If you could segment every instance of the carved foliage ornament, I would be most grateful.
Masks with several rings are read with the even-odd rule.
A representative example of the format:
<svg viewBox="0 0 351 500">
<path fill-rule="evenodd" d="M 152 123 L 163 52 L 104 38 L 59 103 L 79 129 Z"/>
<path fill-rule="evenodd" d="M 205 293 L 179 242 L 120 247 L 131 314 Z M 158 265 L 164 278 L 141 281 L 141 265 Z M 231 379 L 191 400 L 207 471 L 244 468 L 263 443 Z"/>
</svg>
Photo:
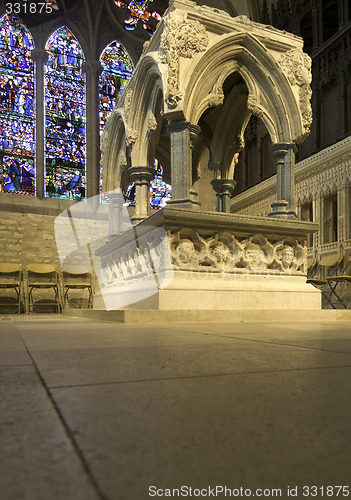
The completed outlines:
<svg viewBox="0 0 351 500">
<path fill-rule="evenodd" d="M 310 101 L 312 93 L 310 85 L 312 80 L 311 69 L 311 59 L 308 55 L 297 49 L 292 49 L 282 54 L 279 60 L 279 64 L 291 85 L 299 87 L 299 103 L 304 129 L 303 139 L 305 137 L 309 134 L 309 128 L 312 122 L 312 110 Z"/>
<path fill-rule="evenodd" d="M 180 57 L 188 58 L 192 58 L 196 53 L 205 51 L 209 42 L 206 28 L 198 21 L 186 19 L 186 12 L 175 10 L 164 18 L 164 30 L 161 37 L 161 49 L 160 53 L 161 61 L 168 65 L 168 94 L 166 100 L 167 104 L 170 109 L 176 108 L 183 95 L 179 88 L 179 75 Z"/>
</svg>

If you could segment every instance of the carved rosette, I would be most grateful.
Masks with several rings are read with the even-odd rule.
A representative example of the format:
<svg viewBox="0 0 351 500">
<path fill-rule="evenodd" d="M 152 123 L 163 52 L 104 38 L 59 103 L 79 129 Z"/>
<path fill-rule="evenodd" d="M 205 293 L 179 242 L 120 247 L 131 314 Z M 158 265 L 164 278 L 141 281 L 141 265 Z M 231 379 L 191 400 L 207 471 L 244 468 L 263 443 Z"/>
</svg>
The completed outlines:
<svg viewBox="0 0 351 500">
<path fill-rule="evenodd" d="M 243 250 L 241 261 L 243 265 L 249 270 L 258 273 L 265 271 L 272 265 L 274 258 L 274 248 L 272 244 L 268 242 L 267 238 L 261 235 L 256 235 L 247 239 L 242 242 Z"/>
<path fill-rule="evenodd" d="M 161 43 L 160 58 L 162 62 L 168 65 L 168 92 L 166 100 L 167 104 L 170 109 L 176 108 L 183 97 L 183 93 L 179 88 L 179 73 L 180 57 L 191 58 L 197 53 L 205 51 L 209 41 L 206 29 L 199 21 L 191 20 L 187 20 L 186 12 L 175 10 L 164 18 L 164 30 L 161 37 Z"/>
<path fill-rule="evenodd" d="M 206 241 L 200 237 L 198 233 L 192 230 L 183 229 L 174 234 L 168 231 L 168 237 L 169 237 L 172 260 L 174 265 L 177 269 L 188 270 L 198 270 L 201 264 L 206 258 L 207 254 Z"/>
<path fill-rule="evenodd" d="M 309 134 L 312 121 L 312 109 L 310 100 L 311 100 L 312 91 L 310 85 L 312 80 L 311 69 L 311 58 L 306 54 L 295 48 L 283 53 L 279 60 L 279 65 L 292 86 L 298 86 L 299 104 L 304 130 L 303 136 L 299 138 L 299 141 L 303 141 L 305 137 Z"/>
<path fill-rule="evenodd" d="M 227 232 L 215 234 L 215 237 L 207 239 L 207 253 L 210 261 L 214 267 L 222 271 L 227 272 L 233 271 L 234 269 L 240 261 L 240 257 L 242 252 L 242 246 L 231 233 Z"/>
<path fill-rule="evenodd" d="M 303 269 L 305 258 L 305 249 L 300 245 L 292 240 L 288 240 L 275 245 L 275 260 L 279 267 L 285 272 L 293 272 L 299 269 Z"/>
</svg>

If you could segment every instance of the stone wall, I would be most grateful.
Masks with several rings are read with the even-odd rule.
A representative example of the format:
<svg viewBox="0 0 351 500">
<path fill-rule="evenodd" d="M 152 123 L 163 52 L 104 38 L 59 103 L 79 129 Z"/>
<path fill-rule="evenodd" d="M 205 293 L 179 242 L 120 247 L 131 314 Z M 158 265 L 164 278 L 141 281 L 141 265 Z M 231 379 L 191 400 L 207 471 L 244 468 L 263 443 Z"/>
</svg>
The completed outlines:
<svg viewBox="0 0 351 500">
<path fill-rule="evenodd" d="M 24 213 L 17 213 L 6 211 L 0 211 L 0 236 L 1 240 L 0 251 L 0 261 L 20 263 L 24 269 L 29 263 L 49 263 L 59 267 L 59 260 L 56 245 L 54 231 L 54 224 L 55 216 L 51 215 Z"/>
</svg>

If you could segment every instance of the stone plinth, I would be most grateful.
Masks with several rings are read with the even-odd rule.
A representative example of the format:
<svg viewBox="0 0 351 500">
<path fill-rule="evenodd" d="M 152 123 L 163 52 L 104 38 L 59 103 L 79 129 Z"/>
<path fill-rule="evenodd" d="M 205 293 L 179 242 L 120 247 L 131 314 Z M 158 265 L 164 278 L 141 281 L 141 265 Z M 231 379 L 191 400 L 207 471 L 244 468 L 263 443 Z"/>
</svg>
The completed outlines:
<svg viewBox="0 0 351 500">
<path fill-rule="evenodd" d="M 320 293 L 311 285 L 306 283 L 306 258 L 305 241 L 307 236 L 318 229 L 315 223 L 210 212 L 200 213 L 194 210 L 166 207 L 123 234 L 115 238 L 99 249 L 96 255 L 101 264 L 98 274 L 102 295 L 95 297 L 94 308 L 104 308 L 102 297 L 108 309 L 205 310 L 317 310 L 321 308 Z"/>
</svg>

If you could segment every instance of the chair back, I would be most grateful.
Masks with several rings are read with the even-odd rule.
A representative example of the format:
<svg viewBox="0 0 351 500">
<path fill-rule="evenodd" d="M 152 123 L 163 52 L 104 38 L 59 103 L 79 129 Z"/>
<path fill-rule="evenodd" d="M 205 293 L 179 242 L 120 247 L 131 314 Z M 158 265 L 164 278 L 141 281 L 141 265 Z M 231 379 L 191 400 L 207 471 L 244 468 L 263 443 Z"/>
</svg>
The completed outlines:
<svg viewBox="0 0 351 500">
<path fill-rule="evenodd" d="M 28 284 L 30 285 L 34 283 L 48 283 L 58 284 L 58 274 L 55 266 L 51 264 L 32 263 L 27 265 L 27 272 Z"/>
<path fill-rule="evenodd" d="M 80 265 L 65 265 L 62 270 L 63 281 L 65 285 L 68 284 L 75 284 L 79 283 L 84 284 L 91 284 L 92 280 L 92 277 L 88 267 L 84 265 Z"/>
<path fill-rule="evenodd" d="M 4 263 L 0 263 L 0 278 L 1 282 L 5 283 L 8 282 L 15 282 L 19 284 L 21 280 L 21 265 L 16 263 L 6 263 L 2 262 Z"/>
</svg>

